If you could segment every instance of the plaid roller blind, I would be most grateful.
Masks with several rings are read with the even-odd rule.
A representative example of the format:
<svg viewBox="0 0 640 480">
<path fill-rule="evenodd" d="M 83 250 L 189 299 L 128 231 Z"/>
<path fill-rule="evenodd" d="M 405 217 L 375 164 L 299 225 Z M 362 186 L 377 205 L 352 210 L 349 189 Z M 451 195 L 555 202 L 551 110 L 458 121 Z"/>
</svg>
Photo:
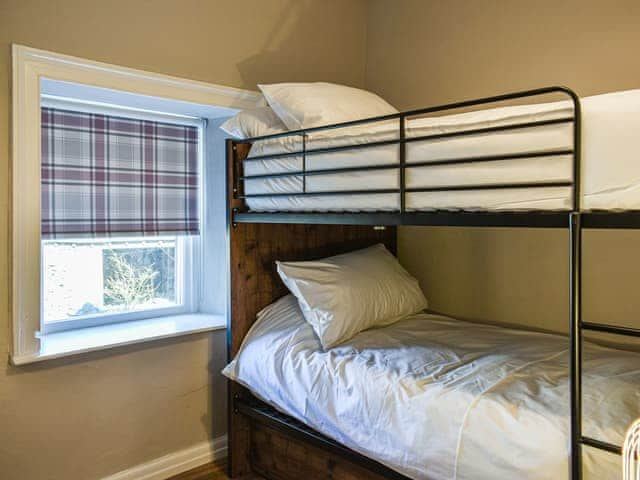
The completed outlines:
<svg viewBox="0 0 640 480">
<path fill-rule="evenodd" d="M 196 127 L 42 107 L 41 229 L 43 238 L 132 235 L 149 236 L 164 234 L 182 234 L 191 235 L 199 233 L 199 212 L 198 131 Z"/>
</svg>

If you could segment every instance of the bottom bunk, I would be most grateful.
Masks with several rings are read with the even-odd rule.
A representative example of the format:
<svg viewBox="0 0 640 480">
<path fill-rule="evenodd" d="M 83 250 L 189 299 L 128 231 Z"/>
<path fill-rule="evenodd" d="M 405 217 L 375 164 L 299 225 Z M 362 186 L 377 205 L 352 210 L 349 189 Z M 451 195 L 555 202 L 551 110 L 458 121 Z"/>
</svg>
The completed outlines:
<svg viewBox="0 0 640 480">
<path fill-rule="evenodd" d="M 396 228 L 361 225 L 254 223 L 232 223 L 229 234 L 231 283 L 228 375 L 236 380 L 229 383 L 229 472 L 233 479 L 255 472 L 271 480 L 317 479 L 342 480 L 396 478 L 438 479 L 569 478 L 570 418 L 569 342 L 562 336 L 497 328 L 419 313 L 426 305 L 393 319 L 390 325 L 365 325 L 346 339 L 330 340 L 310 329 L 291 295 L 294 275 L 280 278 L 276 261 L 290 270 L 298 260 L 319 259 L 382 243 L 390 252 L 380 254 L 402 269 L 392 255 L 396 248 Z M 582 458 L 586 479 L 620 479 L 619 450 L 626 427 L 640 414 L 640 354 L 585 342 L 584 355 L 582 434 L 605 442 L 605 452 L 583 441 Z M 360 267 L 357 272 L 363 279 L 376 278 L 385 284 L 383 290 L 362 289 L 350 300 L 327 302 L 350 307 L 347 317 L 349 324 L 372 304 L 387 303 L 387 275 L 366 275 Z M 355 293 L 353 282 L 340 282 L 325 299 L 336 299 L 345 292 Z M 327 267 L 326 259 L 312 262 L 311 271 Z M 251 402 L 255 396 L 271 405 Z"/>
<path fill-rule="evenodd" d="M 247 336 L 237 357 L 224 372 L 275 408 L 313 428 L 328 443 L 373 459 L 401 475 L 382 478 L 448 479 L 567 478 L 569 467 L 569 405 L 568 350 L 566 337 L 464 322 L 437 315 L 416 314 L 385 327 L 368 330 L 325 352 L 301 312 L 294 297 L 288 295 L 266 308 Z M 640 356 L 634 352 L 608 348 L 586 341 L 583 352 L 584 430 L 587 435 L 620 446 L 625 429 L 640 413 Z M 584 479 L 620 479 L 620 456 L 585 447 L 583 457 Z M 265 417 L 282 418 L 268 413 Z"/>
</svg>

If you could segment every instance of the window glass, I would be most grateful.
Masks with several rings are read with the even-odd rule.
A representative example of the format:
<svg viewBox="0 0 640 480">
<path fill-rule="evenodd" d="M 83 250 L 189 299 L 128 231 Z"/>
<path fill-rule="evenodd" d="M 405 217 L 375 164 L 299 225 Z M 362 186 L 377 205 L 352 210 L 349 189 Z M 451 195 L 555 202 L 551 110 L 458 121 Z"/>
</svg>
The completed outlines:
<svg viewBox="0 0 640 480">
<path fill-rule="evenodd" d="M 68 240 L 42 241 L 43 318 L 45 323 L 65 321 L 103 315 L 110 315 L 179 306 L 181 302 L 180 279 L 184 273 L 180 260 L 181 254 L 180 250 L 181 244 L 177 237 L 156 237 L 151 239 Z"/>
</svg>

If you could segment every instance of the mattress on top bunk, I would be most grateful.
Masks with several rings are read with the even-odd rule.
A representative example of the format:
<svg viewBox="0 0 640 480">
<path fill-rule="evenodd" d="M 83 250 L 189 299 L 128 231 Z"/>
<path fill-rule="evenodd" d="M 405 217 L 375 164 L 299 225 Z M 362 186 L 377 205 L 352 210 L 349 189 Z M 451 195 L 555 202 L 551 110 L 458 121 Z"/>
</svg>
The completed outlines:
<svg viewBox="0 0 640 480">
<path fill-rule="evenodd" d="M 305 321 L 294 297 L 289 294 L 263 310 L 245 339 L 237 357 L 224 370 L 225 375 L 249 388 L 254 394 L 276 408 L 345 445 L 414 479 L 444 480 L 515 479 L 568 479 L 569 423 L 568 341 L 566 337 L 469 323 L 431 314 L 415 314 L 387 327 L 368 330 L 337 347 L 324 352 L 311 327 Z M 583 388 L 583 434 L 620 445 L 627 426 L 640 415 L 640 354 L 606 348 L 585 341 Z M 617 480 L 621 477 L 620 456 L 584 447 L 585 480 Z"/>
<path fill-rule="evenodd" d="M 582 209 L 640 209 L 640 90 L 633 90 L 582 98 Z M 572 123 L 558 123 L 543 126 L 422 141 L 408 142 L 406 149 L 406 164 L 447 159 L 568 150 L 574 145 Z M 406 173 L 406 188 L 526 183 L 571 182 L 573 160 L 570 154 L 475 163 L 407 168 Z M 538 187 L 512 189 L 416 192 L 406 194 L 406 209 L 411 210 L 457 209 L 474 210 L 520 210 L 535 209 L 550 210 L 567 209 L 572 206 L 572 187 Z M 563 101 L 542 104 L 497 108 L 453 115 L 407 120 L 406 137 L 412 137 L 572 117 L 572 102 Z M 398 193 L 382 194 L 347 195 L 338 193 L 330 196 L 288 196 L 247 198 L 247 206 L 254 211 L 390 211 L 399 209 Z M 398 169 L 389 169 L 306 176 L 306 192 L 400 188 Z M 399 145 L 386 145 L 306 156 L 306 170 L 313 170 L 371 165 L 398 164 Z M 397 139 L 399 121 L 393 120 L 370 125 L 325 131 L 309 135 L 306 146 L 307 150 Z M 301 176 L 249 180 L 245 182 L 245 194 L 299 193 L 303 191 L 303 180 Z M 302 156 L 244 162 L 244 175 L 302 171 Z M 300 151 L 302 147 L 300 136 L 255 142 L 249 156 Z"/>
</svg>

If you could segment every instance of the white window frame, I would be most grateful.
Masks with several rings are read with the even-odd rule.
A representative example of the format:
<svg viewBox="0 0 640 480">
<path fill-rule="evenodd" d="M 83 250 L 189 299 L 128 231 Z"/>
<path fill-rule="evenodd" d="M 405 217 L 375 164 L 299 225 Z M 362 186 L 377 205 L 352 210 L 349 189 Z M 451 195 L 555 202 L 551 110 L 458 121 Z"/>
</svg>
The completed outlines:
<svg viewBox="0 0 640 480">
<path fill-rule="evenodd" d="M 207 106 L 239 109 L 252 108 L 263 104 L 264 100 L 259 93 L 251 91 L 190 80 L 92 61 L 14 44 L 12 48 L 12 173 L 13 177 L 12 218 L 12 290 L 11 295 L 12 325 L 11 359 L 13 364 L 23 364 L 41 360 L 44 356 L 38 334 L 41 322 L 40 235 L 40 163 L 40 114 L 41 98 L 40 85 L 43 78 L 80 84 Z"/>
</svg>

